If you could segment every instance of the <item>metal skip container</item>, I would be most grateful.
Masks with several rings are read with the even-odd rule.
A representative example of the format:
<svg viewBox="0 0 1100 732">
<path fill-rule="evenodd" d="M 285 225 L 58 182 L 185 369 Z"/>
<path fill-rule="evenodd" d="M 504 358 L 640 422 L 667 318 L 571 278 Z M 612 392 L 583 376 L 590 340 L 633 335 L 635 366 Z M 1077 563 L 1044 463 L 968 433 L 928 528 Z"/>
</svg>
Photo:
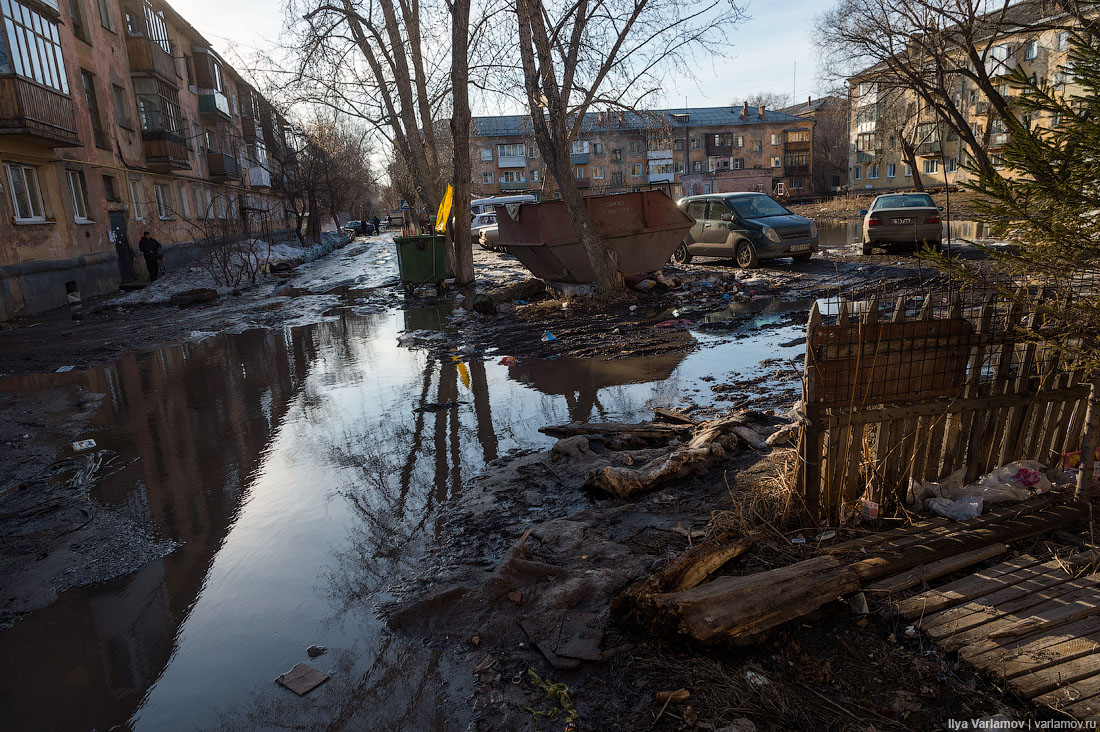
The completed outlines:
<svg viewBox="0 0 1100 732">
<path fill-rule="evenodd" d="M 597 231 L 606 247 L 614 253 L 619 269 L 624 275 L 654 272 L 664 266 L 694 223 L 661 189 L 640 192 L 587 197 L 583 199 Z M 537 277 L 549 281 L 589 283 L 595 279 L 581 240 L 562 200 L 496 206 L 500 246 L 504 247 Z"/>
</svg>

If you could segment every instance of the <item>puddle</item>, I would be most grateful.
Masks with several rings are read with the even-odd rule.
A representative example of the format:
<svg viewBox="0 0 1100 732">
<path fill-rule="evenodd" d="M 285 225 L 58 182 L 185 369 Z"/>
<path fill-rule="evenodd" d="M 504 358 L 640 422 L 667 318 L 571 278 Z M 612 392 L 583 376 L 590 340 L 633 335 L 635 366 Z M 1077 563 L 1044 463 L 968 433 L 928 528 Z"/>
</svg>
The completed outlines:
<svg viewBox="0 0 1100 732">
<path fill-rule="evenodd" d="M 849 220 L 842 221 L 833 219 L 817 220 L 819 243 L 822 248 L 846 248 L 862 242 L 863 222 L 861 218 L 853 221 Z M 990 228 L 987 224 L 966 220 L 950 221 L 950 231 L 952 239 L 967 240 L 984 239 L 990 237 Z"/>
<path fill-rule="evenodd" d="M 10 729 L 256 729 L 310 727 L 339 718 L 347 729 L 461 730 L 467 723 L 471 669 L 451 667 L 439 651 L 388 633 L 375 611 L 392 586 L 427 569 L 442 503 L 461 495 L 464 483 L 509 450 L 545 447 L 553 442 L 537 430 L 546 424 L 587 419 L 634 421 L 649 418 L 652 405 L 677 406 L 686 395 L 704 404 L 714 397 L 699 377 L 766 373 L 761 360 L 801 358 L 802 324 L 766 327 L 790 305 L 748 304 L 746 324 L 719 337 L 700 330 L 698 351 L 613 361 L 573 359 L 457 363 L 397 345 L 403 329 L 439 329 L 444 313 L 436 309 L 364 315 L 343 311 L 333 319 L 299 328 L 220 335 L 85 371 L 7 378 L 0 390 L 31 390 L 53 385 L 76 385 L 106 395 L 86 436 L 135 463 L 100 483 L 93 495 L 103 503 L 124 504 L 150 518 L 165 536 L 183 543 L 175 552 L 124 578 L 68 592 L 0 635 L 0 662 L 9 670 L 0 681 L 4 726 Z M 310 663 L 333 678 L 301 700 L 272 681 L 305 657 L 313 643 L 331 650 Z"/>
</svg>

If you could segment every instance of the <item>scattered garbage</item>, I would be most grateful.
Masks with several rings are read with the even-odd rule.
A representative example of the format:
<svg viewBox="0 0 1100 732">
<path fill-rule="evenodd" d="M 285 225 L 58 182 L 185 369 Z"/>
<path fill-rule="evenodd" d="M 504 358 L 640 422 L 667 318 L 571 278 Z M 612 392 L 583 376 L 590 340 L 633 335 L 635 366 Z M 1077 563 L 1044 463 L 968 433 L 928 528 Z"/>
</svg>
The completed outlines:
<svg viewBox="0 0 1100 732">
<path fill-rule="evenodd" d="M 67 372 L 72 370 L 76 367 L 72 365 L 65 365 L 67 366 L 62 366 L 56 369 L 55 373 L 62 373 Z"/>
<path fill-rule="evenodd" d="M 688 319 L 675 319 L 673 320 L 666 320 L 658 323 L 653 327 L 658 328 L 679 328 L 681 327 L 686 328 L 692 326 L 692 321 Z"/>
<path fill-rule="evenodd" d="M 275 681 L 289 689 L 300 696 L 304 696 L 331 677 L 303 662 L 299 662 L 290 670 L 278 676 Z"/>
<path fill-rule="evenodd" d="M 830 540 L 836 537 L 836 532 L 833 530 L 826 530 L 817 536 L 816 541 L 821 542 Z"/>
<path fill-rule="evenodd" d="M 983 504 L 1026 500 L 1034 494 L 1049 491 L 1054 485 L 1045 473 L 1046 467 L 1037 461 L 1023 460 L 1006 464 L 983 476 L 977 481 L 968 485 L 964 484 L 966 469 L 960 469 L 938 482 L 929 482 L 910 479 L 907 503 L 914 508 L 923 507 L 942 516 L 953 518 L 957 515 L 973 518 L 969 515 L 976 505 L 972 499 L 980 499 L 979 513 Z"/>
<path fill-rule="evenodd" d="M 629 310 L 632 314 L 633 313 L 637 311 L 637 306 L 635 305 L 630 305 Z"/>
<path fill-rule="evenodd" d="M 924 503 L 926 510 L 943 517 L 958 521 L 969 520 L 982 514 L 984 500 L 979 496 L 968 496 L 955 500 L 944 498 L 927 498 Z"/>
<path fill-rule="evenodd" d="M 327 647 L 315 645 L 312 645 L 307 648 L 307 653 L 310 658 L 315 658 L 320 656 L 324 654 L 328 651 Z"/>
<path fill-rule="evenodd" d="M 769 684 L 770 680 L 763 675 L 751 670 L 745 671 L 745 676 L 748 681 L 754 685 L 759 686 L 764 686 Z"/>
<path fill-rule="evenodd" d="M 862 591 L 852 596 L 849 600 L 849 606 L 853 614 L 860 615 L 866 615 L 870 612 L 866 597 Z"/>
<path fill-rule="evenodd" d="M 866 519 L 878 519 L 880 515 L 880 507 L 879 503 L 866 499 L 860 499 L 859 503 L 861 516 Z"/>
<path fill-rule="evenodd" d="M 96 443 L 94 439 L 86 439 L 84 440 L 76 441 L 71 444 L 73 450 L 78 452 L 96 448 Z"/>
<path fill-rule="evenodd" d="M 499 362 L 500 365 L 514 365 L 518 363 L 518 359 L 513 356 L 504 356 Z"/>
<path fill-rule="evenodd" d="M 541 679 L 533 668 L 528 667 L 527 672 L 528 682 L 534 687 L 542 690 L 545 694 L 547 699 L 555 702 L 556 706 L 546 710 L 537 710 L 531 707 L 523 708 L 535 718 L 542 717 L 555 720 L 561 714 L 567 725 L 576 723 L 579 719 L 579 714 L 570 698 L 568 686 L 563 683 L 553 683 L 548 679 Z"/>
<path fill-rule="evenodd" d="M 548 342 L 558 340 L 549 330 L 545 330 L 543 335 L 541 338 L 542 342 Z"/>
</svg>

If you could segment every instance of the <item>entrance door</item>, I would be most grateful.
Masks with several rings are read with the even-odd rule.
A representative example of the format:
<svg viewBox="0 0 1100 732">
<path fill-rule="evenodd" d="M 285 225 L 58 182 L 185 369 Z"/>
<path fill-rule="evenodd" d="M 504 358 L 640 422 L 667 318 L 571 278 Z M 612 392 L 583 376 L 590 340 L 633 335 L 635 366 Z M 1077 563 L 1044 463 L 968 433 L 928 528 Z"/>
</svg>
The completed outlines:
<svg viewBox="0 0 1100 732">
<path fill-rule="evenodd" d="M 118 258 L 118 263 L 121 282 L 126 283 L 135 279 L 133 267 L 133 251 L 128 241 L 125 211 L 113 210 L 108 213 L 110 230 L 114 236 L 114 241 Z"/>
</svg>

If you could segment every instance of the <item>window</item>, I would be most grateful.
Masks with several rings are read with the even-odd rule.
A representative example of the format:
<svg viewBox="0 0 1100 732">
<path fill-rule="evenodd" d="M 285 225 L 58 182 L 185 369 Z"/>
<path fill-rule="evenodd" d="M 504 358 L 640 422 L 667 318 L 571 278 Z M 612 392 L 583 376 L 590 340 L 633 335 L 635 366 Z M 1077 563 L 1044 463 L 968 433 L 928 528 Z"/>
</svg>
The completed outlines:
<svg viewBox="0 0 1100 732">
<path fill-rule="evenodd" d="M 501 180 L 505 182 L 524 182 L 520 172 L 512 170 L 507 171 L 503 171 L 501 175 Z"/>
<path fill-rule="evenodd" d="M 682 161 L 677 161 L 674 165 L 674 169 L 675 173 L 680 174 L 684 173 L 686 168 L 685 167 L 685 163 Z"/>
<path fill-rule="evenodd" d="M 90 44 L 90 38 L 83 19 L 83 14 L 81 4 L 82 0 L 69 0 L 69 6 L 71 22 L 74 36 L 84 42 Z"/>
<path fill-rule="evenodd" d="M 905 164 L 904 169 L 904 177 L 910 177 L 912 176 L 911 167 L 909 164 Z"/>
<path fill-rule="evenodd" d="M 791 178 L 789 182 L 789 188 L 793 190 L 800 190 L 804 188 L 804 178 Z"/>
<path fill-rule="evenodd" d="M 803 167 L 808 168 L 810 164 L 810 151 L 797 151 L 787 153 L 785 157 L 785 165 L 788 167 Z"/>
<path fill-rule="evenodd" d="M 33 166 L 8 164 L 7 168 L 9 185 L 14 207 L 14 219 L 20 223 L 45 222 L 45 217 L 36 168 Z"/>
<path fill-rule="evenodd" d="M 174 214 L 170 197 L 169 187 L 164 184 L 153 184 L 154 192 L 157 208 L 158 216 L 161 220 L 165 220 L 174 218 Z"/>
<path fill-rule="evenodd" d="M 527 158 L 532 159 L 537 159 L 539 156 L 539 151 L 537 145 L 532 145 L 527 147 L 525 151 Z"/>
<path fill-rule="evenodd" d="M 638 153 L 642 152 L 642 145 L 641 141 L 630 141 L 630 153 Z"/>
<path fill-rule="evenodd" d="M 744 136 L 739 135 L 734 137 L 734 146 L 738 148 L 744 148 Z"/>
<path fill-rule="evenodd" d="M 692 162 L 692 172 L 702 172 L 702 161 L 697 160 Z"/>
<path fill-rule="evenodd" d="M 696 200 L 694 201 L 689 201 L 686 212 L 688 216 L 697 221 L 705 220 L 706 216 L 706 200 Z"/>
<path fill-rule="evenodd" d="M 1068 48 L 1069 40 L 1069 35 L 1068 31 L 1060 31 L 1057 36 L 1057 51 L 1063 51 Z"/>
<path fill-rule="evenodd" d="M 690 145 L 691 149 L 700 149 L 700 142 L 698 138 L 691 138 Z"/>
<path fill-rule="evenodd" d="M 97 147 L 108 148 L 107 140 L 102 127 L 102 123 L 94 83 L 94 78 L 90 72 L 81 69 L 81 78 L 87 105 L 93 133 L 94 142 Z"/>
<path fill-rule="evenodd" d="M 622 159 L 622 149 L 613 149 L 611 152 L 611 156 L 610 158 L 612 162 L 620 162 Z"/>
<path fill-rule="evenodd" d="M 923 170 L 924 174 L 934 174 L 938 172 L 939 165 L 939 161 L 935 159 L 928 159 L 923 162 Z"/>
<path fill-rule="evenodd" d="M 111 175 L 102 175 L 102 180 L 104 191 L 104 196 L 107 201 L 120 201 L 115 178 Z"/>
<path fill-rule="evenodd" d="M 705 183 L 704 186 L 704 194 L 710 194 L 713 192 L 712 189 L 712 184 L 710 183 Z"/>
<path fill-rule="evenodd" d="M 115 30 L 112 23 L 109 11 L 109 4 L 108 0 L 96 0 L 99 15 L 102 27 L 112 32 Z"/>
<path fill-rule="evenodd" d="M 137 221 L 145 221 L 142 210 L 145 202 L 141 190 L 140 181 L 131 179 L 129 185 L 131 204 L 134 217 Z"/>
<path fill-rule="evenodd" d="M 856 150 L 860 152 L 872 152 L 878 149 L 877 137 L 876 133 L 861 133 L 857 135 Z"/>
<path fill-rule="evenodd" d="M 536 182 L 540 180 L 540 175 L 538 169 L 531 169 L 529 172 L 529 179 Z"/>
<path fill-rule="evenodd" d="M 810 142 L 810 130 L 793 130 L 787 133 L 787 142 Z"/>
<path fill-rule="evenodd" d="M 584 154 L 589 152 L 589 142 L 577 140 L 571 143 L 571 154 L 577 155 Z"/>
<path fill-rule="evenodd" d="M 706 168 L 707 172 L 711 172 L 715 171 L 718 167 L 717 158 L 709 155 L 706 159 Z"/>
<path fill-rule="evenodd" d="M 678 138 L 673 142 L 674 150 L 678 151 L 682 151 L 684 148 L 684 139 Z"/>
<path fill-rule="evenodd" d="M 762 152 L 762 140 L 757 140 L 753 142 L 751 149 L 754 152 Z"/>
<path fill-rule="evenodd" d="M 877 179 L 879 176 L 879 169 L 878 165 L 870 165 L 867 176 L 868 179 Z"/>
<path fill-rule="evenodd" d="M 854 180 L 861 180 L 862 176 L 862 168 L 857 166 L 853 170 Z"/>
<path fill-rule="evenodd" d="M 737 170 L 744 169 L 744 158 L 737 158 L 733 160 L 733 169 Z"/>
<path fill-rule="evenodd" d="M 946 160 L 946 171 L 949 173 L 953 173 L 957 171 L 958 166 L 956 158 L 953 157 Z"/>
<path fill-rule="evenodd" d="M 488 148 L 482 148 L 480 152 L 481 152 L 481 161 L 493 161 L 493 153 L 492 149 Z"/>
<path fill-rule="evenodd" d="M 603 143 L 596 142 L 592 144 L 592 153 L 595 155 L 602 155 L 604 151 Z"/>
<path fill-rule="evenodd" d="M 574 166 L 572 170 L 575 178 L 580 179 L 585 177 L 584 168 L 583 166 Z"/>
<path fill-rule="evenodd" d="M 635 163 L 630 165 L 630 175 L 633 177 L 640 177 L 643 172 L 643 168 L 642 164 Z"/>
<path fill-rule="evenodd" d="M 887 178 L 896 178 L 896 164 L 891 163 L 887 165 Z"/>
<path fill-rule="evenodd" d="M 162 81 L 148 77 L 134 77 L 134 85 L 139 115 L 140 126 L 143 131 L 163 131 L 178 135 L 186 136 L 178 99 L 178 93 Z"/>
<path fill-rule="evenodd" d="M 47 17 L 16 0 L 5 0 L 1 4 L 10 55 L 9 61 L 15 74 L 31 79 L 52 89 L 68 94 L 69 88 L 57 25 Z"/>
<path fill-rule="evenodd" d="M 731 147 L 733 143 L 733 136 L 729 133 L 719 133 L 712 136 L 713 141 L 712 143 L 714 147 Z"/>
<path fill-rule="evenodd" d="M 521 144 L 513 144 L 497 145 L 497 152 L 498 158 L 509 157 L 525 157 L 524 144 L 520 143 Z"/>
<path fill-rule="evenodd" d="M 604 171 L 603 167 L 599 166 L 592 166 L 592 179 L 604 179 Z"/>
<path fill-rule="evenodd" d="M 179 205 L 179 210 L 184 218 L 191 218 L 191 213 L 187 190 L 185 186 L 181 185 L 178 189 Z M 265 198 L 262 202 L 266 210 L 268 207 L 268 202 Z"/>
<path fill-rule="evenodd" d="M 782 143 L 782 135 L 774 132 L 771 136 L 771 145 L 778 145 Z"/>
<path fill-rule="evenodd" d="M 484 172 L 482 175 L 482 182 L 485 184 L 492 184 L 494 181 L 494 176 L 492 172 Z"/>
<path fill-rule="evenodd" d="M 1030 40 L 1025 45 L 1025 60 L 1032 60 L 1038 57 L 1038 40 Z"/>
<path fill-rule="evenodd" d="M 612 185 L 623 185 L 623 176 L 621 171 L 616 171 L 612 173 L 611 181 Z"/>
<path fill-rule="evenodd" d="M 112 93 L 115 109 L 117 123 L 121 126 L 128 129 L 132 129 L 133 125 L 132 116 L 128 105 L 123 87 L 116 85 L 112 85 Z"/>
<path fill-rule="evenodd" d="M 780 156 L 771 156 L 770 164 L 772 168 L 777 168 L 781 167 L 782 163 Z"/>
<path fill-rule="evenodd" d="M 83 171 L 71 171 L 66 171 L 68 182 L 73 204 L 74 220 L 78 223 L 90 223 L 88 211 L 89 210 L 87 189 L 85 177 Z"/>
</svg>

